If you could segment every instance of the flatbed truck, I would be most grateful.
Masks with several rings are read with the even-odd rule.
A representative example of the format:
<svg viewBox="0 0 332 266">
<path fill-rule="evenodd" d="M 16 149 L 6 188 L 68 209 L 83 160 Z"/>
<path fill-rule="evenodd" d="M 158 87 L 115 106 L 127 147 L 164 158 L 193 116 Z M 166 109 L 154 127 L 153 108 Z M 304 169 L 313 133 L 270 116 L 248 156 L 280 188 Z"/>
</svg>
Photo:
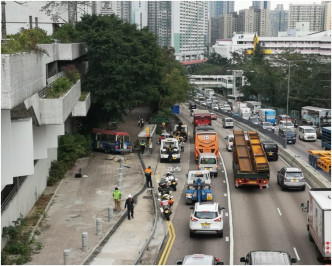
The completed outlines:
<svg viewBox="0 0 332 266">
<path fill-rule="evenodd" d="M 257 131 L 250 131 L 247 133 L 248 137 L 246 140 L 243 130 L 233 130 L 234 137 L 233 148 L 233 162 L 234 184 L 236 188 L 243 186 L 259 186 L 260 189 L 264 188 L 268 185 L 270 176 L 270 170 L 268 161 L 265 152 L 263 148 Z"/>
</svg>

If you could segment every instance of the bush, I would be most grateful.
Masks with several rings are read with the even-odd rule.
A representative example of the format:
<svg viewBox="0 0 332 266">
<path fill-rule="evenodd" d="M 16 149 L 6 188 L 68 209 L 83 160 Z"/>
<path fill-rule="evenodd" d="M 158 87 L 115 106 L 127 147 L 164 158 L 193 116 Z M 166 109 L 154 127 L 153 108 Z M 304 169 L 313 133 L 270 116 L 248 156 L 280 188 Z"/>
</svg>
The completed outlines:
<svg viewBox="0 0 332 266">
<path fill-rule="evenodd" d="M 83 91 L 82 90 L 81 95 L 79 99 L 79 101 L 85 101 L 89 92 L 85 91 Z"/>
<path fill-rule="evenodd" d="M 68 66 L 63 66 L 61 69 L 64 73 L 67 78 L 74 84 L 80 79 L 80 75 L 75 65 L 66 65 Z"/>
<path fill-rule="evenodd" d="M 72 24 L 67 23 L 62 26 L 55 31 L 52 36 L 53 38 L 58 40 L 62 43 L 70 43 L 77 42 L 79 37 L 79 34 L 76 29 Z"/>
<path fill-rule="evenodd" d="M 3 42 L 3 43 L 1 47 L 1 53 L 8 54 L 18 53 L 22 52 L 41 51 L 41 50 L 38 46 L 38 44 L 52 43 L 53 39 L 49 36 L 47 36 L 47 32 L 42 29 L 38 28 L 34 29 L 23 29 L 18 33 L 9 37 L 9 40 Z"/>
<path fill-rule="evenodd" d="M 52 86 L 50 90 L 48 90 L 45 96 L 47 98 L 58 98 L 63 95 L 72 87 L 73 83 L 68 78 L 64 76 L 59 78 L 55 81 L 52 84 Z"/>
</svg>

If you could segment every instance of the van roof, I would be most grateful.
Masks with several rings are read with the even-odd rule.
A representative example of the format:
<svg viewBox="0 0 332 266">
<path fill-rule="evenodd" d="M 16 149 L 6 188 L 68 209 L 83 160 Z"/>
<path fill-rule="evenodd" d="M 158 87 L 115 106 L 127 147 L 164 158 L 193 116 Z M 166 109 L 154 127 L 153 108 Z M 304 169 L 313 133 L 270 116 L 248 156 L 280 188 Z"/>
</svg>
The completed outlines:
<svg viewBox="0 0 332 266">
<path fill-rule="evenodd" d="M 251 254 L 251 264 L 256 265 L 290 265 L 291 263 L 289 257 L 289 256 L 286 252 L 278 251 L 252 251 Z"/>
</svg>

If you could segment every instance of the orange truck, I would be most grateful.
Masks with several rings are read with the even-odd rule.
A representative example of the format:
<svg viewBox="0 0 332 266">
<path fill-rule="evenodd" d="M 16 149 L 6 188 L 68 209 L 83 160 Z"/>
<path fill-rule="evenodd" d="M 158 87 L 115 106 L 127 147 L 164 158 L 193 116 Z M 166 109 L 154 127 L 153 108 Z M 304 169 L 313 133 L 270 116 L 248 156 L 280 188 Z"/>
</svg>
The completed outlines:
<svg viewBox="0 0 332 266">
<path fill-rule="evenodd" d="M 234 184 L 236 188 L 247 185 L 254 186 L 259 186 L 260 189 L 267 186 L 269 182 L 270 174 L 270 170 L 268 161 L 265 152 L 263 148 L 257 131 L 248 131 L 247 133 L 248 137 L 246 138 L 243 130 L 234 130 L 233 155 L 233 162 Z"/>
<path fill-rule="evenodd" d="M 196 128 L 195 139 L 195 160 L 198 161 L 198 157 L 200 153 L 214 153 L 218 159 L 219 153 L 219 148 L 218 135 L 216 131 L 210 126 L 204 126 L 202 127 L 198 127 Z"/>
</svg>

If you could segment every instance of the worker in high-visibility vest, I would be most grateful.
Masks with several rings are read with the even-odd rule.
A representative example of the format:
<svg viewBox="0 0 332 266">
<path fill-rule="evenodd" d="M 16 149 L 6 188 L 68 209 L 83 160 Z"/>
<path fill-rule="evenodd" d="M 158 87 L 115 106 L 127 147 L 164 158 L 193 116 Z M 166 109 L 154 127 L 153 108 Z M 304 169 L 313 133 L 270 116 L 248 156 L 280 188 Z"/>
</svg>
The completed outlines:
<svg viewBox="0 0 332 266">
<path fill-rule="evenodd" d="M 145 173 L 147 185 L 147 187 L 153 188 L 152 183 L 152 173 L 151 166 L 149 166 L 149 167 L 145 169 Z"/>
<path fill-rule="evenodd" d="M 116 186 L 113 192 L 113 197 L 115 205 L 115 211 L 119 211 L 117 212 L 121 211 L 121 206 L 120 201 L 121 203 L 121 198 L 122 194 L 121 193 L 118 189 Z"/>
</svg>

